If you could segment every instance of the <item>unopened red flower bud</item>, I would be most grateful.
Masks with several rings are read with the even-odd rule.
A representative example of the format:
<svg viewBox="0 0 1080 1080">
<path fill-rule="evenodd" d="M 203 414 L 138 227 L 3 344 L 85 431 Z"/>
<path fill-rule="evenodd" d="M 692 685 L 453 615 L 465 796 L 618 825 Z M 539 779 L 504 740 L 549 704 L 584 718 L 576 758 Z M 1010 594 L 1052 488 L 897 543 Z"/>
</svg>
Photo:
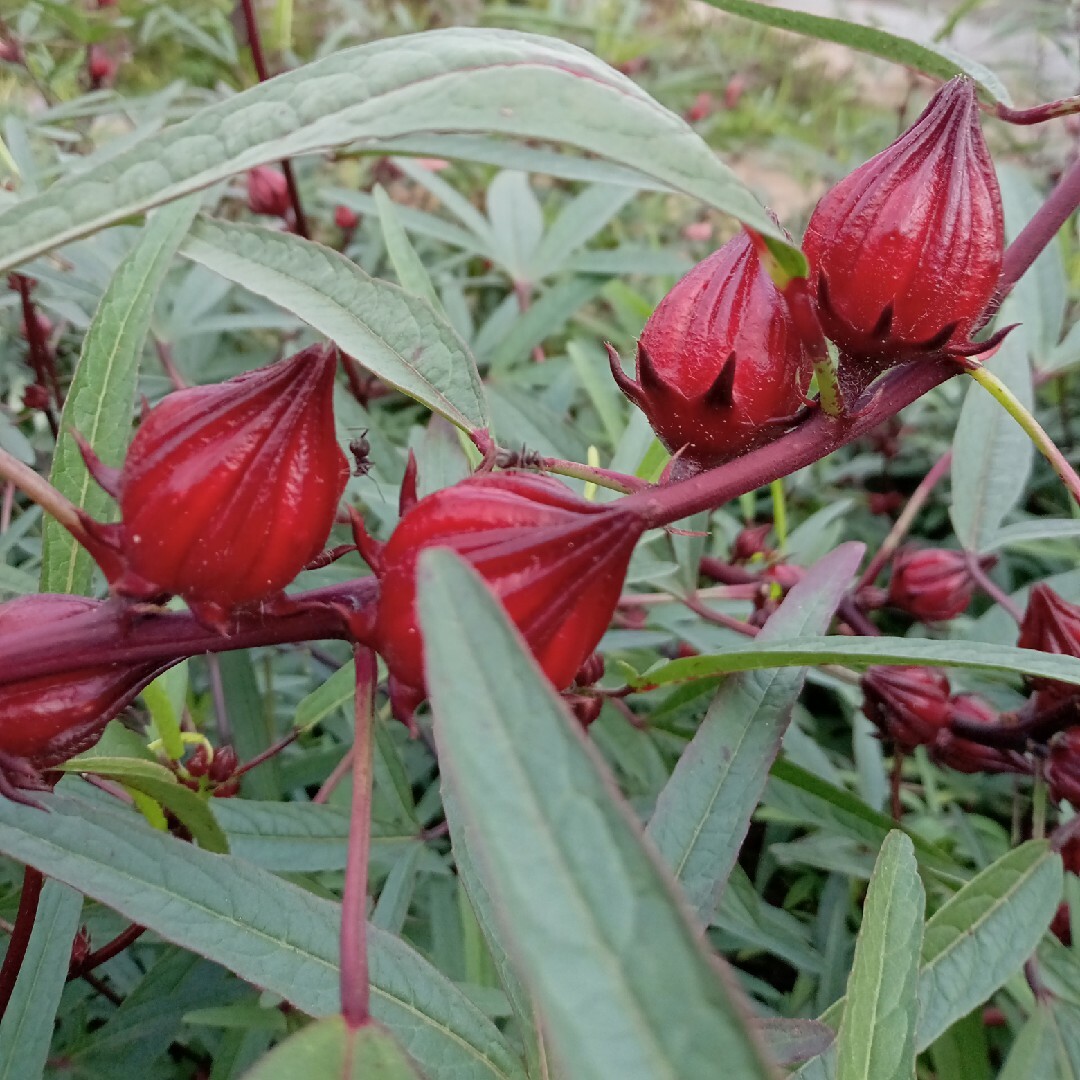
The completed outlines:
<svg viewBox="0 0 1080 1080">
<path fill-rule="evenodd" d="M 112 665 L 79 669 L 61 674 L 23 679 L 0 686 L 0 794 L 25 802 L 19 791 L 46 789 L 40 774 L 96 744 L 106 725 L 130 703 L 164 666 L 158 664 Z M 19 597 L 0 606 L 0 651 L 30 633 L 94 611 L 102 603 L 92 599 L 65 595 L 41 594 Z"/>
<path fill-rule="evenodd" d="M 931 548 L 923 549 L 908 548 L 901 551 L 894 559 L 889 586 L 889 604 L 924 622 L 942 622 L 956 618 L 968 608 L 974 592 L 975 584 L 965 553 L 956 550 Z"/>
<path fill-rule="evenodd" d="M 184 764 L 186 771 L 193 777 L 202 777 L 207 774 L 209 767 L 209 754 L 207 748 L 204 744 L 199 744 Z"/>
<path fill-rule="evenodd" d="M 431 547 L 449 548 L 468 560 L 488 584 L 522 634 L 547 677 L 559 690 L 568 687 L 595 649 L 613 616 L 632 551 L 645 526 L 637 515 L 622 509 L 619 503 L 597 504 L 581 499 L 555 478 L 509 472 L 477 475 L 423 498 L 407 511 L 382 549 L 368 541 L 362 553 L 381 581 L 376 620 L 376 646 L 390 669 L 397 712 L 404 720 L 424 696 L 423 649 L 416 611 L 417 563 L 420 553 Z"/>
<path fill-rule="evenodd" d="M 810 262 L 822 327 L 842 352 L 855 357 L 896 358 L 967 343 L 995 290 L 1001 272 L 1004 232 L 1002 208 L 997 178 L 980 129 L 978 103 L 973 82 L 960 76 L 942 87 L 910 130 L 823 195 L 809 222 L 803 247 Z"/>
<path fill-rule="evenodd" d="M 1080 728 L 1075 727 L 1062 732 L 1051 741 L 1044 765 L 1044 773 L 1053 801 L 1068 800 L 1076 810 L 1080 811 Z"/>
<path fill-rule="evenodd" d="M 0 38 L 0 62 L 15 63 L 21 63 L 23 58 L 23 53 L 21 48 L 18 43 L 9 39 Z"/>
<path fill-rule="evenodd" d="M 744 527 L 737 535 L 732 545 L 731 552 L 731 560 L 736 563 L 744 563 L 749 562 L 757 556 L 767 556 L 771 554 L 772 550 L 767 543 L 767 539 L 772 529 L 772 524 L 767 522 L 762 524 Z"/>
<path fill-rule="evenodd" d="M 290 198 L 286 178 L 280 169 L 266 166 L 258 166 L 247 173 L 247 185 L 248 205 L 253 213 L 272 216 L 284 217 L 290 208 Z"/>
<path fill-rule="evenodd" d="M 762 266 L 750 238 L 744 233 L 723 246 L 685 275 L 660 303 L 647 322 L 637 345 L 637 382 L 624 375 L 617 356 L 609 347 L 613 375 L 625 394 L 644 412 L 661 442 L 684 461 L 701 467 L 720 464 L 778 437 L 804 402 L 803 393 L 809 383 L 811 358 L 792 320 L 788 304 Z"/>
<path fill-rule="evenodd" d="M 963 773 L 1010 773 L 1027 774 L 1031 772 L 1031 765 L 1023 754 L 985 745 L 955 734 L 946 726 L 938 734 L 930 749 L 930 757 L 936 762 Z M 955 695 L 949 703 L 948 722 L 959 719 L 965 722 L 993 726 L 1000 722 L 1000 713 L 983 699 L 973 694 Z"/>
<path fill-rule="evenodd" d="M 230 779 L 236 771 L 239 765 L 238 755 L 233 747 L 226 746 L 219 749 L 215 754 L 208 771 L 209 778 L 214 782 L 220 784 Z"/>
<path fill-rule="evenodd" d="M 575 717 L 584 728 L 588 728 L 601 715 L 603 704 L 603 697 L 595 695 L 579 695 L 573 694 L 566 697 Z"/>
<path fill-rule="evenodd" d="M 32 410 L 42 410 L 47 409 L 51 401 L 48 389 L 41 384 L 36 383 L 26 386 L 23 397 L 23 403 L 26 408 Z"/>
<path fill-rule="evenodd" d="M 686 116 L 687 121 L 691 123 L 697 123 L 709 117 L 716 109 L 716 104 L 711 93 L 707 91 L 701 91 L 687 111 Z"/>
<path fill-rule="evenodd" d="M 871 667 L 860 681 L 864 695 L 863 711 L 883 736 L 905 751 L 933 743 L 939 732 L 947 725 L 950 705 L 950 687 L 946 674 L 930 667 Z"/>
<path fill-rule="evenodd" d="M 115 77 L 118 66 L 118 61 L 102 47 L 94 44 L 88 51 L 87 64 L 87 71 L 91 82 L 91 86 L 95 89 L 112 82 Z"/>
<path fill-rule="evenodd" d="M 100 483 L 120 500 L 122 523 L 106 526 L 84 519 L 98 545 L 93 551 L 116 593 L 144 600 L 176 594 L 208 625 L 221 627 L 228 611 L 268 599 L 279 592 L 321 551 L 329 535 L 348 476 L 348 464 L 335 438 L 332 400 L 336 359 L 335 348 L 315 345 L 290 358 L 221 383 L 182 390 L 166 396 L 142 421 L 120 473 L 106 469 L 84 449 L 88 465 Z"/>
<path fill-rule="evenodd" d="M 80 926 L 73 939 L 69 962 L 69 973 L 77 973 L 91 953 L 91 937 L 87 926 Z"/>
<path fill-rule="evenodd" d="M 342 230 L 347 232 L 356 228 L 359 222 L 359 217 L 356 212 L 343 205 L 339 205 L 335 208 L 334 215 L 334 221 L 337 227 Z"/>
<path fill-rule="evenodd" d="M 1080 657 L 1080 607 L 1066 601 L 1042 582 L 1032 587 L 1020 631 L 1018 646 L 1047 653 Z M 1050 708 L 1080 694 L 1080 686 L 1048 679 L 1033 678 L 1029 680 L 1030 686 L 1039 692 L 1037 704 L 1040 709 Z"/>
</svg>

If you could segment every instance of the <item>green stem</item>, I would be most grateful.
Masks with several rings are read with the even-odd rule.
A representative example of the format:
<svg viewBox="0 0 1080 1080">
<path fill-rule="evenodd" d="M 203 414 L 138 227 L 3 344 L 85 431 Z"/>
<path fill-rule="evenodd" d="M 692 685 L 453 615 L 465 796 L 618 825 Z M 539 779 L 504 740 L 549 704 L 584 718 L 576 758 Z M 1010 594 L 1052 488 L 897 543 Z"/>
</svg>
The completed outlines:
<svg viewBox="0 0 1080 1080">
<path fill-rule="evenodd" d="M 999 378 L 981 364 L 967 369 L 969 375 L 993 396 L 1019 424 L 1036 447 L 1049 462 L 1076 502 L 1080 505 L 1080 478 L 1065 457 L 1031 413 Z"/>
<path fill-rule="evenodd" d="M 831 355 L 827 355 L 814 362 L 814 371 L 818 385 L 820 407 L 827 416 L 834 417 L 842 416 L 846 410 L 839 384 L 836 364 Z"/>
<path fill-rule="evenodd" d="M 787 524 L 786 501 L 783 482 L 782 478 L 770 482 L 770 490 L 773 508 L 773 524 L 776 535 L 779 551 L 783 552 L 787 539 Z"/>
</svg>

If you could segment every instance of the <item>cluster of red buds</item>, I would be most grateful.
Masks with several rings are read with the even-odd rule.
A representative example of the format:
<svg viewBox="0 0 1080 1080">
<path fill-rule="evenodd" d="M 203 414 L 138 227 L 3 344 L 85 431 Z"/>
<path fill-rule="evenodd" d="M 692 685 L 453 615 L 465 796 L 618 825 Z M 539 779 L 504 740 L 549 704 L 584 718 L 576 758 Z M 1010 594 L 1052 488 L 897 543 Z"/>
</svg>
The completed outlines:
<svg viewBox="0 0 1080 1080">
<path fill-rule="evenodd" d="M 978 123 L 978 104 L 973 82 L 960 76 L 941 88 L 909 131 L 822 196 L 808 224 L 803 246 L 812 271 L 808 283 L 798 278 L 781 292 L 765 272 L 754 237 L 741 235 L 697 265 L 667 295 L 649 319 L 638 342 L 636 380 L 629 379 L 612 350 L 612 373 L 625 394 L 644 412 L 661 442 L 680 459 L 682 470 L 691 472 L 729 461 L 778 438 L 800 418 L 812 367 L 825 361 L 823 333 L 837 346 L 835 379 L 843 397 L 852 403 L 885 369 L 914 360 L 982 352 L 990 344 L 969 341 L 984 320 L 1001 274 L 1004 239 L 1003 215 L 997 178 Z"/>
</svg>

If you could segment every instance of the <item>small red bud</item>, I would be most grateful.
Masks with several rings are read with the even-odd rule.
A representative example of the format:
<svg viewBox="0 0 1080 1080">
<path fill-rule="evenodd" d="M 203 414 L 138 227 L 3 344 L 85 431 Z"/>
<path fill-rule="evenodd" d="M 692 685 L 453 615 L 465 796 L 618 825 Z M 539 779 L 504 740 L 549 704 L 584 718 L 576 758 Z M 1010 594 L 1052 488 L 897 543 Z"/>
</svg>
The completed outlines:
<svg viewBox="0 0 1080 1080">
<path fill-rule="evenodd" d="M 772 523 L 767 523 L 744 527 L 736 537 L 731 547 L 731 560 L 736 563 L 748 563 L 757 556 L 767 556 L 773 553 L 766 541 L 768 536 L 772 529 Z"/>
<path fill-rule="evenodd" d="M 930 749 L 930 757 L 937 763 L 967 774 L 982 773 L 1006 773 L 1031 774 L 1031 765 L 1023 754 L 984 745 L 956 735 L 946 726 L 938 734 Z M 948 716 L 949 722 L 955 719 L 992 726 L 1000 722 L 1000 714 L 990 704 L 975 695 L 965 694 L 953 697 L 950 702 Z"/>
<path fill-rule="evenodd" d="M 1062 732 L 1051 741 L 1044 765 L 1044 774 L 1047 781 L 1051 798 L 1055 801 L 1066 800 L 1071 803 L 1074 809 L 1080 810 L 1080 728 L 1075 727 Z"/>
<path fill-rule="evenodd" d="M 335 208 L 334 215 L 334 221 L 337 227 L 342 230 L 347 232 L 355 229 L 359 222 L 359 216 L 351 209 L 343 205 L 339 205 Z"/>
<path fill-rule="evenodd" d="M 968 341 L 995 290 L 1001 272 L 1004 232 L 1002 208 L 997 178 L 980 129 L 978 101 L 972 81 L 958 76 L 939 90 L 911 129 L 825 194 L 810 218 L 804 241 L 823 328 L 842 353 L 854 357 L 899 359 L 916 352 L 935 352 Z"/>
<path fill-rule="evenodd" d="M 1018 646 L 1047 653 L 1080 657 L 1080 607 L 1065 601 L 1046 585 L 1039 583 L 1032 587 L 1020 631 Z M 1039 692 L 1038 706 L 1040 710 L 1052 707 L 1080 694 L 1080 687 L 1070 684 L 1047 679 L 1031 678 L 1028 685 Z"/>
<path fill-rule="evenodd" d="M 17 42 L 7 39 L 0 38 L 0 62 L 15 63 L 21 63 L 23 58 L 23 53 L 21 47 Z"/>
<path fill-rule="evenodd" d="M 238 755 L 232 746 L 224 746 L 217 751 L 209 767 L 208 773 L 210 780 L 217 784 L 222 784 L 232 777 L 239 765 Z"/>
<path fill-rule="evenodd" d="M 202 777 L 206 775 L 209 767 L 209 756 L 205 745 L 199 743 L 191 755 L 184 764 L 186 771 L 193 777 Z"/>
<path fill-rule="evenodd" d="M 32 410 L 42 410 L 47 409 L 50 404 L 50 395 L 48 389 L 40 384 L 35 383 L 26 387 L 23 397 L 23 403 L 26 408 Z"/>
<path fill-rule="evenodd" d="M 863 711 L 883 736 L 905 751 L 933 743 L 939 732 L 948 724 L 950 689 L 948 680 L 944 673 L 934 668 L 899 667 L 871 667 L 860 681 L 864 694 Z"/>
<path fill-rule="evenodd" d="M 93 550 L 116 593 L 142 599 L 178 594 L 206 624 L 220 627 L 226 611 L 267 599 L 284 588 L 321 550 L 327 540 L 348 475 L 348 464 L 335 438 L 332 400 L 337 350 L 317 344 L 285 360 L 221 383 L 182 390 L 167 396 L 143 419 L 117 479 L 83 451 L 100 482 L 119 497 L 123 522 L 114 526 L 89 525 L 103 550 Z"/>
<path fill-rule="evenodd" d="M 449 548 L 466 558 L 484 578 L 528 643 L 545 674 L 559 690 L 570 685 L 609 625 L 621 591 L 630 556 L 644 528 L 640 519 L 615 503 L 597 504 L 582 500 L 556 479 L 521 473 L 479 474 L 425 497 L 407 511 L 376 559 L 380 590 L 376 620 L 377 646 L 396 684 L 407 689 L 404 699 L 416 703 L 424 697 L 423 652 L 416 612 L 417 561 L 421 552 L 431 547 Z"/>
<path fill-rule="evenodd" d="M 49 338 L 53 332 L 54 328 L 52 321 L 46 316 L 39 312 L 34 312 L 34 318 L 38 334 L 43 339 Z M 28 341 L 30 337 L 30 331 L 25 320 L 20 323 L 20 330 L 21 336 Z"/>
<path fill-rule="evenodd" d="M 747 84 L 746 76 L 740 73 L 733 76 L 728 82 L 725 88 L 724 99 L 724 107 L 729 110 L 736 108 L 741 100 Z"/>
<path fill-rule="evenodd" d="M 870 512 L 875 515 L 884 516 L 891 516 L 900 510 L 905 504 L 904 496 L 900 492 L 894 491 L 887 492 L 870 492 L 867 499 Z"/>
<path fill-rule="evenodd" d="M 691 123 L 699 122 L 709 117 L 716 109 L 716 104 L 711 93 L 702 90 L 696 97 L 686 114 L 686 120 Z"/>
<path fill-rule="evenodd" d="M 231 798 L 237 795 L 240 790 L 240 778 L 235 777 L 223 783 L 218 785 L 211 791 L 214 798 Z"/>
<path fill-rule="evenodd" d="M 80 926 L 73 939 L 68 969 L 70 973 L 78 972 L 91 952 L 91 936 L 86 926 Z"/>
<path fill-rule="evenodd" d="M 947 549 L 908 549 L 902 550 L 894 559 L 889 588 L 889 603 L 923 622 L 942 622 L 958 617 L 968 608 L 976 586 L 964 552 Z"/>
<path fill-rule="evenodd" d="M 574 694 L 565 696 L 575 717 L 584 728 L 588 728 L 599 716 L 603 707 L 603 698 L 596 695 L 578 695 Z"/>
<path fill-rule="evenodd" d="M 681 452 L 683 461 L 700 466 L 719 465 L 779 436 L 803 403 L 803 392 L 809 382 L 810 356 L 794 326 L 787 302 L 762 267 L 750 238 L 744 232 L 700 263 L 674 286 L 648 320 L 638 343 L 636 383 L 624 374 L 616 356 L 611 354 L 612 372 L 623 392 L 645 413 L 658 437 L 671 452 Z"/>
<path fill-rule="evenodd" d="M 247 173 L 247 184 L 248 206 L 254 214 L 284 217 L 290 208 L 290 198 L 286 178 L 279 169 L 266 166 L 258 166 Z"/>
<path fill-rule="evenodd" d="M 98 741 L 106 724 L 131 702 L 161 669 L 162 664 L 112 665 L 77 670 L 58 675 L 40 676 L 4 684 L 0 691 L 0 793 L 17 798 L 16 789 L 43 789 L 40 773 L 88 749 Z M 71 618 L 82 616 L 101 608 L 101 602 L 87 598 L 52 594 L 38 594 L 19 597 L 0 606 L 0 650 L 33 632 Z"/>
<path fill-rule="evenodd" d="M 593 652 L 581 666 L 575 677 L 574 682 L 576 686 L 583 687 L 593 686 L 601 680 L 605 672 L 605 661 L 602 654 Z"/>
<path fill-rule="evenodd" d="M 118 66 L 117 60 L 104 50 L 101 46 L 94 45 L 88 50 L 87 69 L 92 88 L 97 89 L 104 85 L 111 83 L 115 77 Z"/>
</svg>

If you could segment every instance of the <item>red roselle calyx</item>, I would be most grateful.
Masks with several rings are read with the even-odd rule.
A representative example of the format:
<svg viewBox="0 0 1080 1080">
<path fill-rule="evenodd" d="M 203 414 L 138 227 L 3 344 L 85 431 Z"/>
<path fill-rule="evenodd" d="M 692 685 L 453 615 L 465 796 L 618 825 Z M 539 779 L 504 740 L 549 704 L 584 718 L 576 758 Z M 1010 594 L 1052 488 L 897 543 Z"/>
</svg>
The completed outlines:
<svg viewBox="0 0 1080 1080">
<path fill-rule="evenodd" d="M 1018 646 L 1048 653 L 1080 657 L 1080 607 L 1065 601 L 1045 584 L 1039 583 L 1032 587 L 1020 631 Z M 1036 708 L 1041 711 L 1060 704 L 1080 694 L 1080 687 L 1055 680 L 1033 678 L 1028 682 L 1038 693 Z"/>
<path fill-rule="evenodd" d="M 811 265 L 811 281 L 824 331 L 848 357 L 880 361 L 880 368 L 912 355 L 966 345 L 995 290 L 1001 272 L 1004 235 L 1002 205 L 995 171 L 981 132 L 976 89 L 968 78 L 958 77 L 939 89 L 915 124 L 892 145 L 853 172 L 822 197 L 809 221 L 803 247 Z"/>
<path fill-rule="evenodd" d="M 48 789 L 41 773 L 95 745 L 106 725 L 168 664 L 154 663 L 130 665 L 106 665 L 76 670 L 59 675 L 33 677 L 4 684 L 0 696 L 0 793 L 19 801 L 29 801 L 20 791 Z M 0 606 L 0 647 L 42 627 L 55 627 L 65 620 L 101 607 L 100 601 L 75 596 L 40 594 L 21 597 Z"/>
<path fill-rule="evenodd" d="M 258 166 L 247 173 L 247 187 L 248 205 L 253 213 L 272 216 L 285 217 L 291 205 L 286 177 L 279 169 L 267 166 Z"/>
<path fill-rule="evenodd" d="M 929 751 L 933 761 L 964 773 L 1009 773 L 1030 774 L 1032 765 L 1024 755 L 1012 750 L 1003 750 L 983 745 L 955 734 L 947 727 L 939 732 Z M 992 726 L 1000 723 L 1000 714 L 990 704 L 973 694 L 954 695 L 949 704 L 948 719 L 950 723 L 955 720 Z"/>
<path fill-rule="evenodd" d="M 645 526 L 637 515 L 622 509 L 619 502 L 598 505 L 581 499 L 554 478 L 518 473 L 479 474 L 429 495 L 407 510 L 385 546 L 360 537 L 361 551 L 378 575 L 380 591 L 376 616 L 376 648 L 388 665 L 395 713 L 406 722 L 425 695 L 422 642 L 416 614 L 417 563 L 420 552 L 431 547 L 449 548 L 468 560 L 484 578 L 522 634 L 547 677 L 559 690 L 569 686 L 600 640 L 614 613 L 631 554 Z"/>
<path fill-rule="evenodd" d="M 94 540 L 92 551 L 117 594 L 145 600 L 179 594 L 203 622 L 222 629 L 227 612 L 268 599 L 281 591 L 324 547 L 348 476 L 348 464 L 335 438 L 332 402 L 336 349 L 315 345 L 283 361 L 221 383 L 182 390 L 169 395 L 144 418 L 119 473 L 105 468 L 84 448 L 87 463 L 97 480 L 121 502 L 122 523 L 105 526 L 83 519 Z"/>
<path fill-rule="evenodd" d="M 883 736 L 904 751 L 909 751 L 920 745 L 932 744 L 941 730 L 947 725 L 950 705 L 950 687 L 946 675 L 935 668 L 898 667 L 871 667 L 860 681 L 864 694 L 863 711 Z"/>
<path fill-rule="evenodd" d="M 1047 781 L 1051 798 L 1055 801 L 1066 800 L 1071 803 L 1074 809 L 1080 810 L 1080 728 L 1073 727 L 1063 732 L 1050 743 L 1048 754 L 1044 764 L 1044 774 Z"/>
<path fill-rule="evenodd" d="M 812 357 L 792 319 L 787 302 L 763 268 L 749 236 L 740 234 L 691 270 L 662 300 L 646 324 L 637 347 L 637 382 L 624 375 L 618 357 L 609 346 L 612 373 L 621 389 L 644 412 L 661 442 L 685 463 L 699 467 L 719 465 L 778 437 L 804 403 L 803 393 L 809 382 Z"/>
<path fill-rule="evenodd" d="M 907 548 L 898 553 L 893 562 L 887 602 L 924 622 L 941 622 L 956 618 L 968 608 L 974 592 L 975 584 L 965 553 L 948 549 L 923 549 Z"/>
</svg>

